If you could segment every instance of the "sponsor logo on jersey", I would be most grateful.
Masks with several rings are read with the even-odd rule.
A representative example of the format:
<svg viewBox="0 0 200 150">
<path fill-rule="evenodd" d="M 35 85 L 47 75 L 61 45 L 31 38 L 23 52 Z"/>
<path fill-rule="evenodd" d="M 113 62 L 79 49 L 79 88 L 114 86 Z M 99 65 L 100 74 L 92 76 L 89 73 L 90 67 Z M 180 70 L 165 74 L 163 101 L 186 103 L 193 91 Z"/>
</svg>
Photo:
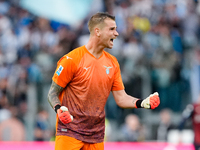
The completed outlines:
<svg viewBox="0 0 200 150">
<path fill-rule="evenodd" d="M 64 68 L 63 67 L 61 64 L 56 72 L 57 75 L 59 76 Z"/>
<path fill-rule="evenodd" d="M 106 74 L 109 74 L 110 72 L 110 68 L 113 68 L 109 66 L 107 67 L 108 66 L 104 66 L 106 69 Z"/>
</svg>

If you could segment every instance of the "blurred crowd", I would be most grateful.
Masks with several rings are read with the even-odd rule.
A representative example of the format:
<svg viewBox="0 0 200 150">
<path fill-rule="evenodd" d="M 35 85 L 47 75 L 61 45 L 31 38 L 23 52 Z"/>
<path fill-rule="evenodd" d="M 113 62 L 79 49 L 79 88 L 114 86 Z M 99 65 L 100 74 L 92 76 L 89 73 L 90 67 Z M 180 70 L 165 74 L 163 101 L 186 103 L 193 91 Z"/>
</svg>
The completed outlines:
<svg viewBox="0 0 200 150">
<path fill-rule="evenodd" d="M 174 113 L 181 113 L 187 104 L 195 102 L 199 94 L 200 88 L 200 47 L 199 43 L 200 37 L 200 5 L 197 0 L 99 0 L 97 4 L 94 2 L 91 10 L 82 22 L 79 27 L 74 28 L 69 25 L 37 16 L 19 6 L 19 0 L 0 0 L 0 140 L 35 140 L 41 141 L 50 140 L 55 134 L 52 118 L 54 119 L 55 113 L 50 107 L 47 101 L 47 92 L 59 58 L 73 49 L 86 43 L 89 37 L 89 32 L 87 28 L 87 22 L 89 17 L 94 13 L 103 11 L 115 15 L 119 36 L 114 42 L 114 48 L 108 51 L 116 57 L 120 63 L 122 76 L 126 92 L 131 95 L 140 98 L 144 98 L 154 91 L 160 92 L 161 105 L 154 111 L 158 116 L 164 108 Z M 156 138 L 147 133 L 147 138 L 145 138 L 145 126 L 139 124 L 143 123 L 148 126 L 141 118 L 140 110 L 124 110 L 118 107 L 115 103 L 111 95 L 106 106 L 107 118 L 117 123 L 116 127 L 121 133 L 118 138 L 113 140 L 127 141 L 156 140 Z M 10 124 L 17 126 L 11 135 L 20 134 L 17 139 L 13 139 L 9 134 L 13 130 Z M 129 130 L 138 130 L 133 136 Z M 156 130 L 161 130 L 158 122 Z M 128 121 L 131 118 L 136 121 Z M 34 132 L 30 135 L 30 129 Z M 16 134 L 14 131 L 21 131 Z M 129 129 L 129 124 L 133 126 Z M 128 125 L 122 125 L 126 122 Z M 162 135 L 157 136 L 162 137 Z"/>
</svg>

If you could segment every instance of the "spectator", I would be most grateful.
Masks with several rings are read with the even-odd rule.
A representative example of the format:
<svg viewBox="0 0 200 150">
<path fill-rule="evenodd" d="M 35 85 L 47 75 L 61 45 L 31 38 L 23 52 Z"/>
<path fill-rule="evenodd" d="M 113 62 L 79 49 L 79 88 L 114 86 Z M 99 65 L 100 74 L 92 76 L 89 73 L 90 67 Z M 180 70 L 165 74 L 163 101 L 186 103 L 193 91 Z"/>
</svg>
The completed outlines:
<svg viewBox="0 0 200 150">
<path fill-rule="evenodd" d="M 7 119 L 0 123 L 0 141 L 25 141 L 26 137 L 25 139 L 25 127 L 21 121 L 17 118 L 16 119 L 17 112 L 17 108 L 15 107 L 10 107 L 9 109 L 12 115 L 11 117 Z"/>
<path fill-rule="evenodd" d="M 53 133 L 54 132 L 50 130 L 48 118 L 49 116 L 48 112 L 45 110 L 40 110 L 37 115 L 36 121 L 35 134 L 35 141 L 47 141 L 51 139 Z"/>
<path fill-rule="evenodd" d="M 160 113 L 160 122 L 157 129 L 157 141 L 162 141 L 167 142 L 167 138 L 168 134 L 169 131 L 174 128 L 172 123 L 171 120 L 171 111 L 168 109 L 163 109 Z"/>
<path fill-rule="evenodd" d="M 133 114 L 128 114 L 130 115 L 127 115 L 125 119 L 125 123 L 121 126 L 120 131 L 119 131 L 121 135 L 120 134 L 120 139 L 118 140 L 123 141 L 132 141 L 137 142 L 146 140 L 145 139 L 145 132 L 144 127 L 140 122 L 140 120 L 137 115 Z"/>
<path fill-rule="evenodd" d="M 182 113 L 182 119 L 180 123 L 179 128 L 181 131 L 184 128 L 185 124 L 188 120 L 192 121 L 192 125 L 194 134 L 194 144 L 195 150 L 199 150 L 200 148 L 200 110 L 199 112 L 200 108 L 200 96 L 199 96 L 197 101 L 196 102 L 192 104 L 188 104 L 187 106 Z"/>
</svg>

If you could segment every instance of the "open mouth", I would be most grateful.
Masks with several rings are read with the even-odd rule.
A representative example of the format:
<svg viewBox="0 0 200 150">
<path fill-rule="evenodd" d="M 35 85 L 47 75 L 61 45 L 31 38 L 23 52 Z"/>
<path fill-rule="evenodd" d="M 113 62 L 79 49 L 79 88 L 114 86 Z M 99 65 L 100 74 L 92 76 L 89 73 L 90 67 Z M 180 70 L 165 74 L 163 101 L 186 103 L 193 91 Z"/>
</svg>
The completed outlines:
<svg viewBox="0 0 200 150">
<path fill-rule="evenodd" d="M 113 40 L 115 39 L 110 39 L 111 42 L 115 41 Z"/>
</svg>

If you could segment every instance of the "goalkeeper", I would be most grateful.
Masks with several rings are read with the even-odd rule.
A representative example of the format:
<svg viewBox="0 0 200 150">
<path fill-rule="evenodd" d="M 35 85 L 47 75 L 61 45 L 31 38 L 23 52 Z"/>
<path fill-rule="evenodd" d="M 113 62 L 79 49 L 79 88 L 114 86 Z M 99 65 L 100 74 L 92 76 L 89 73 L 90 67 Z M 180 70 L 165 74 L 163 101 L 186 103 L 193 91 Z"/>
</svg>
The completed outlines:
<svg viewBox="0 0 200 150">
<path fill-rule="evenodd" d="M 105 112 L 104 108 L 108 97 L 111 91 L 118 106 L 124 108 L 141 108 L 154 109 L 161 103 L 157 92 L 150 95 L 150 96 L 143 100 L 127 95 L 124 89 L 120 72 L 120 68 L 116 58 L 104 50 L 106 48 L 113 48 L 113 41 L 118 36 L 118 32 L 116 31 L 117 25 L 116 27 L 115 17 L 106 13 L 97 13 L 92 16 L 88 22 L 88 26 L 90 33 L 90 37 L 88 43 L 71 51 L 71 52 L 65 55 L 58 61 L 56 70 L 52 79 L 53 80 L 48 95 L 48 101 L 57 114 L 56 132 L 55 149 L 58 150 L 70 150 L 74 149 L 79 150 L 104 150 Z"/>
</svg>

